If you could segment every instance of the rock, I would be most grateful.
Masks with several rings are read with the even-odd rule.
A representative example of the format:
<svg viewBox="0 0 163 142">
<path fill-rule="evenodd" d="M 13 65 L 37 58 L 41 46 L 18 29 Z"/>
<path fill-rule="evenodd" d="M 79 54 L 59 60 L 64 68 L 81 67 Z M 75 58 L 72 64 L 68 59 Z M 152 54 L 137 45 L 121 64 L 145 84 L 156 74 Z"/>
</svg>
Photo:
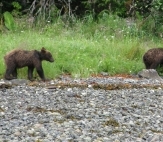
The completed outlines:
<svg viewBox="0 0 163 142">
<path fill-rule="evenodd" d="M 159 80 L 163 81 L 163 80 L 158 74 L 156 70 L 152 69 L 143 69 L 142 71 L 138 72 L 138 76 L 142 78 L 150 79 Z"/>
<path fill-rule="evenodd" d="M 28 84 L 29 81 L 25 79 L 14 79 L 10 81 L 13 85 L 24 85 Z"/>
<path fill-rule="evenodd" d="M 108 76 L 110 74 L 107 72 L 101 72 L 100 74 L 104 76 Z"/>
<path fill-rule="evenodd" d="M 0 80 L 0 88 L 4 89 L 2 88 L 4 88 L 8 89 L 12 87 L 12 86 L 11 82 L 2 80 Z"/>
</svg>

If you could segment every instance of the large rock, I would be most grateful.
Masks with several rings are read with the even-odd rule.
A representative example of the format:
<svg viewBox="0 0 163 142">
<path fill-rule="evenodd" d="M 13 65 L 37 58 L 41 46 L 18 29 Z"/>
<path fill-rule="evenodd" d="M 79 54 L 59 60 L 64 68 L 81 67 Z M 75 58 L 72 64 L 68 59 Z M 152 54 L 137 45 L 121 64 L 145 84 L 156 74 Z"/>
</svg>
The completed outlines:
<svg viewBox="0 0 163 142">
<path fill-rule="evenodd" d="M 138 76 L 142 78 L 150 79 L 161 80 L 163 81 L 163 79 L 160 77 L 155 69 L 143 69 L 142 71 L 138 72 Z"/>
<path fill-rule="evenodd" d="M 22 79 L 17 79 L 9 80 L 5 80 L 1 79 L 0 82 L 0 88 L 10 88 L 15 85 L 26 85 L 30 82 L 28 80 Z"/>
</svg>

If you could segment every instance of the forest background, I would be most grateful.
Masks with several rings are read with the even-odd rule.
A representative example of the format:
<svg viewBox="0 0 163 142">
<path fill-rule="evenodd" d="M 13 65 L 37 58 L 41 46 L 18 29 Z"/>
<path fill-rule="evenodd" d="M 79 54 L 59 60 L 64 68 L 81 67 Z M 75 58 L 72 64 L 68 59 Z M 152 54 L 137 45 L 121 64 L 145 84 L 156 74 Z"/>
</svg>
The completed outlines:
<svg viewBox="0 0 163 142">
<path fill-rule="evenodd" d="M 55 59 L 54 63 L 43 62 L 43 66 L 45 73 L 48 78 L 54 78 L 62 74 L 69 74 L 75 77 L 86 77 L 102 73 L 107 73 L 111 75 L 120 74 L 135 74 L 144 68 L 144 65 L 142 59 L 143 54 L 149 49 L 155 47 L 162 46 L 163 30 L 163 4 L 162 0 L 84 0 L 8 0 L 1 0 L 0 5 L 0 61 L 2 64 L 0 67 L 0 74 L 2 78 L 5 71 L 5 68 L 3 56 L 9 51 L 13 49 L 18 48 L 30 50 L 35 49 L 40 50 L 42 46 L 51 51 Z M 20 70 L 18 74 L 22 78 L 27 76 L 27 68 Z M 37 73 L 35 71 L 35 77 L 37 77 Z"/>
</svg>

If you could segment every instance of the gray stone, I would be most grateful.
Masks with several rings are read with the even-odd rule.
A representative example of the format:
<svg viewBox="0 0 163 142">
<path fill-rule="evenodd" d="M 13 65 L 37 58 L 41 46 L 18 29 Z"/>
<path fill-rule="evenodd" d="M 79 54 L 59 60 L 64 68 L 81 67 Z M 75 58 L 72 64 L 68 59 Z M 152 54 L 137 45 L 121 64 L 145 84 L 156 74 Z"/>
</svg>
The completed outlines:
<svg viewBox="0 0 163 142">
<path fill-rule="evenodd" d="M 29 80 L 23 79 L 12 79 L 14 80 L 10 80 L 11 84 L 16 85 L 27 85 L 29 82 Z"/>
<path fill-rule="evenodd" d="M 163 79 L 160 77 L 155 69 L 143 69 L 142 71 L 138 72 L 138 76 L 142 78 L 151 79 L 159 80 L 163 81 Z"/>
</svg>

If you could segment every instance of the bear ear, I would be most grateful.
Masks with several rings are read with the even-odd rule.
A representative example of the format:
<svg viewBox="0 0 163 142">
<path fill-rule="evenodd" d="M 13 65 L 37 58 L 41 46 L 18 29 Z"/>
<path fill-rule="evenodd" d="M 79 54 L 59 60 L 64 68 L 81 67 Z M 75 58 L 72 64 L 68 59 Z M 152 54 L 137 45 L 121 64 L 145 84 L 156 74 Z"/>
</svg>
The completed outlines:
<svg viewBox="0 0 163 142">
<path fill-rule="evenodd" d="M 41 52 L 45 53 L 46 51 L 47 50 L 43 47 L 42 46 Z"/>
</svg>

